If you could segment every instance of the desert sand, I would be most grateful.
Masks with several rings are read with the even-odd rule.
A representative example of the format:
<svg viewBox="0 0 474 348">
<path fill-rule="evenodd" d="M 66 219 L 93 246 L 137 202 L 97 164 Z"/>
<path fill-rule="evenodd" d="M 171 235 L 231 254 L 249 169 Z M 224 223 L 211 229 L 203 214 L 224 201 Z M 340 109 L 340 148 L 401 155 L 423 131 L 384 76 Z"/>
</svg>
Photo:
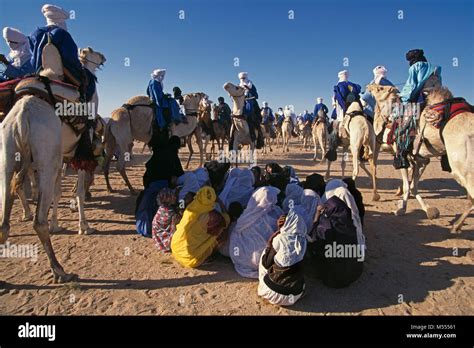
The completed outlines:
<svg viewBox="0 0 474 348">
<path fill-rule="evenodd" d="M 447 172 L 442 172 L 439 161 L 435 160 L 429 166 L 420 185 L 420 191 L 430 205 L 439 207 L 441 217 L 430 222 L 414 198 L 410 200 L 406 216 L 398 217 L 392 214 L 398 201 L 394 194 L 400 176 L 393 168 L 390 154 L 381 154 L 378 170 L 381 201 L 370 202 L 370 182 L 364 172 L 356 181 L 363 194 L 366 205 L 365 235 L 367 239 L 368 253 L 363 274 L 355 283 L 344 289 L 328 289 L 318 279 L 306 278 L 307 294 L 291 308 L 281 308 L 267 303 L 257 296 L 257 281 L 243 278 L 236 273 L 230 260 L 220 256 L 210 263 L 197 269 L 186 269 L 177 264 L 170 255 L 164 255 L 157 251 L 151 239 L 136 234 L 133 215 L 136 197 L 129 194 L 119 174 L 112 169 L 111 181 L 116 193 L 107 194 L 103 174 L 96 174 L 91 201 L 86 203 L 86 213 L 91 227 L 98 229 L 96 234 L 84 236 L 77 234 L 78 223 L 77 212 L 71 212 L 69 205 L 76 176 L 70 171 L 63 182 L 64 192 L 59 209 L 60 223 L 64 230 L 51 236 L 57 257 L 66 271 L 78 274 L 79 280 L 68 284 L 54 284 L 46 256 L 32 227 L 32 222 L 19 222 L 22 213 L 17 199 L 14 206 L 9 243 L 14 244 L 37 244 L 39 252 L 37 260 L 14 258 L 0 258 L 0 281 L 4 282 L 0 287 L 0 314 L 33 315 L 313 315 L 474 315 L 474 216 L 468 218 L 460 234 L 452 235 L 449 231 L 450 224 L 467 206 L 466 193 Z M 258 154 L 258 165 L 273 161 L 294 166 L 301 179 L 314 172 L 324 173 L 325 166 L 313 163 L 311 151 L 302 151 L 293 141 L 289 154 L 277 149 L 265 156 Z M 137 144 L 134 157 L 128 168 L 128 174 L 135 188 L 141 189 L 144 164 L 149 155 L 138 153 L 143 145 Z M 341 176 L 339 159 L 333 166 L 333 177 Z M 190 167 L 194 170 L 198 163 L 195 155 Z M 181 155 L 184 160 L 188 153 L 183 148 Z"/>
</svg>

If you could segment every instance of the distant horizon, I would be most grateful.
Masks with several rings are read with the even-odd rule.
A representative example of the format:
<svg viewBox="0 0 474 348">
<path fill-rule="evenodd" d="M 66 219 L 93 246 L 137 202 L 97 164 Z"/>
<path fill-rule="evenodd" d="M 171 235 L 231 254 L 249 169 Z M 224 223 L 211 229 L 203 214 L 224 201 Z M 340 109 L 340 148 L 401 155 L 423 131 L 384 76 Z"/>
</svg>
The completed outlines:
<svg viewBox="0 0 474 348">
<path fill-rule="evenodd" d="M 363 89 L 373 78 L 372 69 L 379 64 L 388 68 L 388 77 L 400 90 L 406 80 L 409 67 L 404 55 L 409 49 L 422 48 L 429 61 L 442 67 L 443 82 L 454 94 L 474 103 L 474 2 L 467 0 L 455 0 L 448 3 L 437 0 L 389 0 L 381 2 L 366 0 L 361 3 L 345 0 L 336 3 L 328 1 L 289 0 L 241 0 L 238 7 L 234 1 L 203 0 L 198 3 L 188 0 L 137 1 L 85 0 L 40 1 L 36 0 L 2 0 L 0 4 L 0 18 L 2 26 L 12 26 L 29 35 L 36 27 L 46 25 L 40 10 L 44 3 L 53 3 L 75 13 L 75 19 L 68 20 L 68 29 L 79 47 L 90 47 L 104 54 L 107 60 L 102 71 L 98 71 L 99 115 L 108 119 L 112 111 L 135 95 L 145 95 L 151 71 L 162 67 L 168 71 L 164 81 L 165 93 L 172 93 L 173 86 L 179 86 L 184 94 L 201 91 L 207 94 L 214 103 L 222 95 L 230 106 L 233 102 L 221 86 L 226 82 L 238 83 L 237 73 L 246 70 L 258 89 L 260 106 L 266 100 L 274 111 L 286 105 L 294 105 L 297 115 L 306 109 L 311 113 L 319 96 L 330 109 L 333 86 L 337 83 L 337 73 L 341 70 L 349 70 L 350 80 L 361 85 Z M 0 52 L 9 53 L 8 46 L 1 39 Z M 237 57 L 240 66 L 234 66 Z"/>
</svg>

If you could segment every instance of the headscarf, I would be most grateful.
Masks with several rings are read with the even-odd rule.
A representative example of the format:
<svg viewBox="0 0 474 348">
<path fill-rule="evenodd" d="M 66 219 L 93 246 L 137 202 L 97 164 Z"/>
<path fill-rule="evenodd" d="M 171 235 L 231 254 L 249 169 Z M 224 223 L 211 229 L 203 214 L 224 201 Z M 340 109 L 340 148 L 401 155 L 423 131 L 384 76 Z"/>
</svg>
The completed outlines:
<svg viewBox="0 0 474 348">
<path fill-rule="evenodd" d="M 232 202 L 238 202 L 244 207 L 246 206 L 254 190 L 255 178 L 252 171 L 248 169 L 232 168 L 229 172 L 228 176 L 225 183 L 224 187 L 219 195 L 220 198 L 228 210 L 228 208 Z"/>
<path fill-rule="evenodd" d="M 320 175 L 316 173 L 314 173 L 308 176 L 307 176 L 305 181 L 303 184 L 304 189 L 310 189 L 314 191 L 320 195 L 321 197 L 324 193 L 326 184 L 324 180 L 323 176 Z"/>
<path fill-rule="evenodd" d="M 213 188 L 209 186 L 205 186 L 198 190 L 195 196 L 193 201 L 191 202 L 187 208 L 188 210 L 200 213 L 206 213 L 210 212 L 214 208 L 216 200 L 216 196 L 215 192 Z"/>
<path fill-rule="evenodd" d="M 10 27 L 3 27 L 3 36 L 8 45 L 10 49 L 9 58 L 11 59 L 13 67 L 19 68 L 30 60 L 31 54 L 28 43 L 28 39 L 20 30 Z"/>
<path fill-rule="evenodd" d="M 268 107 L 268 102 L 264 101 L 262 104 L 264 108 Z"/>
<path fill-rule="evenodd" d="M 261 218 L 275 208 L 277 201 L 277 197 L 280 192 L 280 190 L 275 187 L 270 186 L 266 186 L 258 189 L 253 193 L 248 203 L 246 208 L 243 213 L 238 220 L 235 230 L 237 231 L 239 230 L 244 231 L 248 228 L 258 223 Z"/>
<path fill-rule="evenodd" d="M 325 190 L 325 192 L 328 192 L 340 187 L 347 188 L 347 184 L 343 181 L 340 179 L 332 179 L 326 183 Z"/>
<path fill-rule="evenodd" d="M 241 72 L 238 74 L 238 78 L 241 80 L 246 80 L 248 77 L 248 72 Z"/>
<path fill-rule="evenodd" d="M 323 102 L 323 98 L 319 97 L 317 99 L 317 103 L 319 104 Z"/>
<path fill-rule="evenodd" d="M 191 192 L 195 193 L 198 192 L 201 187 L 194 172 L 186 172 L 186 173 L 179 177 L 177 181 L 177 186 L 181 186 L 181 190 L 179 192 L 179 201 L 183 200 L 187 193 Z"/>
<path fill-rule="evenodd" d="M 55 5 L 47 4 L 45 4 L 42 8 L 41 10 L 46 19 L 47 23 L 48 26 L 53 25 L 57 26 L 67 31 L 67 27 L 66 20 L 69 19 L 69 13 L 62 9 L 62 8 Z"/>
<path fill-rule="evenodd" d="M 305 221 L 308 233 L 312 229 L 313 225 L 314 218 L 318 204 L 319 204 L 321 199 L 319 195 L 314 191 L 310 189 L 306 189 L 303 191 L 303 195 L 301 199 L 301 207 L 304 211 L 303 217 Z"/>
<path fill-rule="evenodd" d="M 415 49 L 408 51 L 406 54 L 406 58 L 409 63 L 410 67 L 411 66 L 417 62 L 421 61 L 422 62 L 426 62 L 427 60 L 424 55 L 424 51 L 421 49 Z"/>
<path fill-rule="evenodd" d="M 163 81 L 166 73 L 166 69 L 156 69 L 152 72 L 151 77 L 151 78 L 160 83 L 163 88 Z"/>
<path fill-rule="evenodd" d="M 348 80 L 349 74 L 347 70 L 343 70 L 338 73 L 338 77 L 339 81 L 337 82 L 343 82 Z"/>
<path fill-rule="evenodd" d="M 175 203 L 176 202 L 176 198 L 175 191 L 170 188 L 165 187 L 160 191 L 158 195 L 159 203 L 161 205 L 171 205 Z"/>
<path fill-rule="evenodd" d="M 380 84 L 380 81 L 381 79 L 386 77 L 387 69 L 383 66 L 379 66 L 381 65 L 377 66 L 373 69 L 374 79 L 374 83 L 376 84 Z"/>
<path fill-rule="evenodd" d="M 284 224 L 280 229 L 280 233 L 272 240 L 272 245 L 276 252 L 274 260 L 277 265 L 281 267 L 289 267 L 303 260 L 304 255 L 306 251 L 307 241 L 306 237 L 307 233 L 307 228 L 303 217 L 305 212 L 299 207 L 295 207 L 289 211 Z"/>
<path fill-rule="evenodd" d="M 285 198 L 282 205 L 284 213 L 288 213 L 291 208 L 297 205 L 301 204 L 301 200 L 303 196 L 303 188 L 296 184 L 289 184 L 286 186 L 285 193 Z"/>
<path fill-rule="evenodd" d="M 210 179 L 208 171 L 206 168 L 200 167 L 194 171 L 194 173 L 196 176 L 196 178 L 200 187 L 210 183 Z"/>
</svg>

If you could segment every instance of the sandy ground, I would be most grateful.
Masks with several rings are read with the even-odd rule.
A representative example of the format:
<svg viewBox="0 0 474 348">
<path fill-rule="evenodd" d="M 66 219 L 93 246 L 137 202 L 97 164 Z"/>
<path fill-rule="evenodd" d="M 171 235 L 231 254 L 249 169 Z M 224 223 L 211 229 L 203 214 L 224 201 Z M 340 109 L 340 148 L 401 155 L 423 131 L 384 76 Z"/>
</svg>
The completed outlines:
<svg viewBox="0 0 474 348">
<path fill-rule="evenodd" d="M 139 236 L 135 231 L 133 214 L 136 196 L 130 196 L 118 173 L 112 172 L 112 185 L 118 191 L 113 194 L 106 193 L 104 177 L 98 174 L 92 191 L 93 199 L 86 204 L 86 213 L 92 227 L 98 230 L 97 234 L 86 236 L 77 235 L 77 213 L 72 213 L 68 206 L 72 195 L 70 191 L 76 177 L 71 172 L 63 182 L 64 192 L 60 209 L 60 223 L 65 229 L 51 237 L 58 258 L 65 270 L 79 275 L 78 282 L 62 285 L 53 284 L 45 253 L 40 246 L 37 261 L 15 258 L 0 258 L 0 280 L 5 282 L 0 288 L 0 314 L 32 315 L 92 315 L 96 314 L 115 315 L 246 315 L 307 314 L 330 315 L 340 314 L 367 315 L 474 315 L 474 216 L 468 218 L 461 234 L 455 237 L 449 233 L 449 223 L 467 207 L 465 192 L 448 174 L 441 171 L 439 162 L 435 160 L 426 171 L 419 188 L 428 203 L 439 208 L 442 217 L 434 221 L 428 220 L 416 201 L 410 199 L 407 216 L 397 217 L 390 213 L 396 207 L 395 188 L 400 180 L 392 166 L 390 156 L 383 154 L 379 163 L 379 185 L 381 197 L 380 202 L 370 202 L 370 181 L 363 172 L 356 182 L 363 192 L 367 210 L 365 228 L 368 245 L 368 256 L 362 276 L 347 289 L 329 289 L 316 279 L 307 278 L 307 295 L 288 310 L 266 303 L 257 296 L 257 281 L 242 278 L 236 273 L 230 260 L 222 257 L 198 269 L 185 269 L 178 265 L 171 256 L 159 254 L 150 239 Z M 311 153 L 303 151 L 293 143 L 289 154 L 276 149 L 268 156 L 259 155 L 259 165 L 273 160 L 294 166 L 299 176 L 303 178 L 313 172 L 323 172 L 324 167 L 313 162 Z M 21 211 L 16 200 L 12 218 L 9 242 L 13 244 L 40 244 L 29 222 L 19 222 Z M 137 153 L 128 169 L 129 177 L 136 188 L 140 190 L 145 161 L 149 155 Z M 333 176 L 340 176 L 340 163 L 333 165 Z M 196 157 L 191 164 L 192 169 L 197 166 Z"/>
</svg>

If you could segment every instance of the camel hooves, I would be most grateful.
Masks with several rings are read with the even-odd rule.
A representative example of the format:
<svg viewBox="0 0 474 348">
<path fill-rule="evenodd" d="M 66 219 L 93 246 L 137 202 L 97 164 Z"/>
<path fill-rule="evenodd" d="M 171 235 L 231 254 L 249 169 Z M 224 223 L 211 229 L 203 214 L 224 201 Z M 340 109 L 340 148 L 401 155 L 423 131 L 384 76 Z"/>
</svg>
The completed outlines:
<svg viewBox="0 0 474 348">
<path fill-rule="evenodd" d="M 426 212 L 427 217 L 431 220 L 439 217 L 440 213 L 438 209 L 434 207 L 429 207 Z"/>
<path fill-rule="evenodd" d="M 452 225 L 451 230 L 450 228 L 450 233 L 453 234 L 460 234 L 461 232 L 461 228 L 462 224 L 458 224 L 460 223 Z"/>
<path fill-rule="evenodd" d="M 78 232 L 79 235 L 90 235 L 96 233 L 97 231 L 96 229 L 89 227 L 85 228 L 87 229 L 80 229 Z"/>
<path fill-rule="evenodd" d="M 58 233 L 64 230 L 63 229 L 63 228 L 59 226 L 51 226 L 49 230 L 50 234 L 53 234 Z"/>
<path fill-rule="evenodd" d="M 29 215 L 24 216 L 19 220 L 22 222 L 32 221 L 33 219 L 33 215 L 31 214 Z"/>
<path fill-rule="evenodd" d="M 67 283 L 72 281 L 78 278 L 77 274 L 71 273 L 58 274 L 54 273 L 53 275 L 54 279 L 54 283 L 59 284 Z"/>
<path fill-rule="evenodd" d="M 398 216 L 402 216 L 405 215 L 406 211 L 406 209 L 402 208 L 400 208 L 393 212 L 394 214 L 394 215 Z"/>
<path fill-rule="evenodd" d="M 374 193 L 372 199 L 374 201 L 379 201 L 380 199 L 380 195 L 378 193 Z"/>
</svg>

